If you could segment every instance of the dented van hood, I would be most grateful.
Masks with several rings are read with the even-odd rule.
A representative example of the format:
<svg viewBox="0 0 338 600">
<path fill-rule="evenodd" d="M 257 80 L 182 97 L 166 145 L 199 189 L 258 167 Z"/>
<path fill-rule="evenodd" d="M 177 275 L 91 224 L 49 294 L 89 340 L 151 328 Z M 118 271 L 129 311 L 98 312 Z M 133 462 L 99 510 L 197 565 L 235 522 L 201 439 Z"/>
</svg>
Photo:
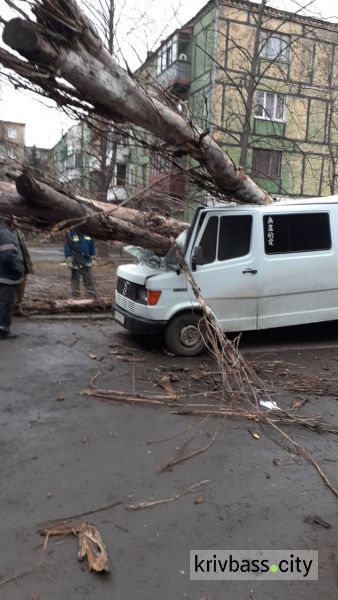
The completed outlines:
<svg viewBox="0 0 338 600">
<path fill-rule="evenodd" d="M 126 265 L 119 265 L 117 272 L 117 276 L 140 285 L 145 285 L 148 278 L 158 275 L 162 271 L 157 268 L 153 268 L 143 264 L 128 264 Z"/>
</svg>

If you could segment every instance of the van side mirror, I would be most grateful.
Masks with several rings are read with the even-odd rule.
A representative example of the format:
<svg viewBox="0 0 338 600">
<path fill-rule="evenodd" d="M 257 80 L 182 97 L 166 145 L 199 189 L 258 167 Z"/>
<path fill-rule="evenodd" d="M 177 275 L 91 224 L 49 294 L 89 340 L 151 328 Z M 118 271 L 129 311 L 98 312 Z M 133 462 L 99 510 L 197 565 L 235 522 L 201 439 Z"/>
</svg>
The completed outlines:
<svg viewBox="0 0 338 600">
<path fill-rule="evenodd" d="M 192 257 L 192 271 L 195 271 L 197 266 L 205 264 L 205 260 L 203 254 L 203 250 L 201 246 L 196 246 L 193 248 Z"/>
</svg>

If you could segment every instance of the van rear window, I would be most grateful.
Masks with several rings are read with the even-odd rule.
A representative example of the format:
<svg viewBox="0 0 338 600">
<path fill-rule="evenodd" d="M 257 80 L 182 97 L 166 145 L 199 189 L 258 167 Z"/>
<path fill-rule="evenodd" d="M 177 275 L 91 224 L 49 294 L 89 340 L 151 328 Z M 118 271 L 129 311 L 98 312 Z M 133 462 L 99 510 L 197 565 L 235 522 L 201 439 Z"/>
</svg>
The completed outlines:
<svg viewBox="0 0 338 600">
<path fill-rule="evenodd" d="M 331 238 L 329 214 L 321 212 L 321 213 L 298 213 L 278 215 L 264 215 L 263 219 L 264 223 L 264 232 L 265 254 L 272 254 L 302 252 L 306 252 L 322 250 L 327 250 L 331 248 Z"/>
</svg>

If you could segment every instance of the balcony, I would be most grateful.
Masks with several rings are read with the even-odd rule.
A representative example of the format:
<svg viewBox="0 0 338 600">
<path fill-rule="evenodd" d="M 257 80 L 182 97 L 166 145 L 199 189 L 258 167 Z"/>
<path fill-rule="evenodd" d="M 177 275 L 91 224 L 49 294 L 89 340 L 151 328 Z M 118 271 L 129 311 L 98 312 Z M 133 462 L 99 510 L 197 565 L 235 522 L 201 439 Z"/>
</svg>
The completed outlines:
<svg viewBox="0 0 338 600">
<path fill-rule="evenodd" d="M 165 88 L 181 94 L 186 92 L 191 80 L 191 64 L 186 60 L 182 60 L 178 59 L 173 63 L 165 70 L 157 76 L 157 81 L 161 86 Z"/>
<path fill-rule="evenodd" d="M 187 94 L 191 79 L 191 73 L 192 29 L 183 29 L 175 32 L 172 36 L 162 43 L 157 53 L 157 82 L 163 87 L 169 90 L 174 94 L 178 96 L 183 97 Z"/>
</svg>

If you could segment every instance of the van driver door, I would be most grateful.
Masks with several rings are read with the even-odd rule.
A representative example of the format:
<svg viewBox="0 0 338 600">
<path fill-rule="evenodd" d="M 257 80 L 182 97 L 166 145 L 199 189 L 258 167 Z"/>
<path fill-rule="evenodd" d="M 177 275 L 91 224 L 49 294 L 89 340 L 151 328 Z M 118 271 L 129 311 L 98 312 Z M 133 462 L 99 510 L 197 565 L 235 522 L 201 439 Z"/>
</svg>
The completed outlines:
<svg viewBox="0 0 338 600">
<path fill-rule="evenodd" d="M 240 210 L 214 211 L 201 211 L 199 222 L 197 226 L 198 231 L 188 251 L 188 256 L 191 265 L 195 247 L 199 247 L 198 252 L 202 264 L 192 265 L 194 278 L 207 304 L 215 313 L 224 331 L 239 331 L 256 329 L 257 325 L 258 290 L 258 266 L 255 254 L 256 221 L 254 212 Z"/>
</svg>

